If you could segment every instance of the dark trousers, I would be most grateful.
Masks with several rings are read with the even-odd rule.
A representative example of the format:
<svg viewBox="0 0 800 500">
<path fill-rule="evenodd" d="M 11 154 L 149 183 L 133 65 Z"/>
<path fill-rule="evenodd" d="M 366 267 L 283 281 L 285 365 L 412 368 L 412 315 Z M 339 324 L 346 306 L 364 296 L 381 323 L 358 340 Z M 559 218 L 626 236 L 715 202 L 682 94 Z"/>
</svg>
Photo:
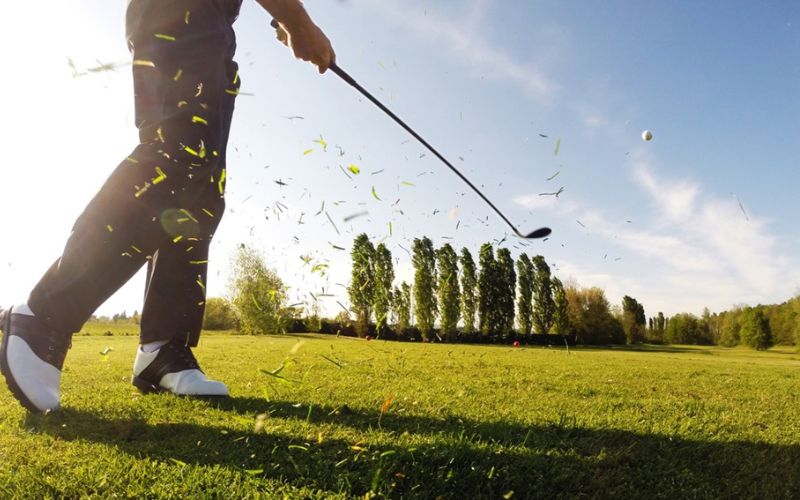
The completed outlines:
<svg viewBox="0 0 800 500">
<path fill-rule="evenodd" d="M 234 60 L 235 36 L 232 28 L 241 0 L 131 0 L 127 13 L 127 40 L 133 59 L 133 75 L 139 145 L 113 172 L 76 221 L 60 258 L 52 265 L 31 292 L 28 303 L 33 312 L 51 328 L 69 335 L 78 331 L 100 305 L 132 277 L 147 262 L 148 268 L 144 304 L 141 316 L 141 342 L 183 338 L 191 347 L 197 344 L 203 319 L 209 245 L 225 209 L 224 194 L 226 171 L 226 149 L 235 99 L 240 83 Z"/>
</svg>

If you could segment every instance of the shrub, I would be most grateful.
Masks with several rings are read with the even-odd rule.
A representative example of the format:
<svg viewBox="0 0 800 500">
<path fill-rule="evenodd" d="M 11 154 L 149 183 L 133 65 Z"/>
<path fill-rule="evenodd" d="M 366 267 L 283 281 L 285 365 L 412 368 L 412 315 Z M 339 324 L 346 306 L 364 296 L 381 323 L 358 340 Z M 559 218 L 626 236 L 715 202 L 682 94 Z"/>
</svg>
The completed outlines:
<svg viewBox="0 0 800 500">
<path fill-rule="evenodd" d="M 203 328 L 207 330 L 230 330 L 238 328 L 238 320 L 234 306 L 228 299 L 213 297 L 207 299 L 205 305 Z"/>
<path fill-rule="evenodd" d="M 765 350 L 773 345 L 773 341 L 768 320 L 762 307 L 757 307 L 753 308 L 749 308 L 744 311 L 740 332 L 740 336 L 742 343 L 758 350 Z"/>
<path fill-rule="evenodd" d="M 238 250 L 234 258 L 234 266 L 231 282 L 231 291 L 232 301 L 241 320 L 241 330 L 247 334 L 259 334 L 281 332 L 285 331 L 288 311 L 284 306 L 286 299 L 286 288 L 276 271 L 267 267 L 260 253 L 243 245 Z"/>
</svg>

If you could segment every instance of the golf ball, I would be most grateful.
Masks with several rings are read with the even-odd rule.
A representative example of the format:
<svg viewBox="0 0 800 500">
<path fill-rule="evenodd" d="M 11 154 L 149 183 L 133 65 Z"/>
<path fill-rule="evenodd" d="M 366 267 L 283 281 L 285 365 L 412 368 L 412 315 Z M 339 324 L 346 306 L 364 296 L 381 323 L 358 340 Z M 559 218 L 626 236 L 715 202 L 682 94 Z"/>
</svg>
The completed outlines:
<svg viewBox="0 0 800 500">
<path fill-rule="evenodd" d="M 648 141 L 652 140 L 653 136 L 652 132 L 650 130 L 646 130 L 642 132 L 642 138 L 644 141 Z"/>
</svg>

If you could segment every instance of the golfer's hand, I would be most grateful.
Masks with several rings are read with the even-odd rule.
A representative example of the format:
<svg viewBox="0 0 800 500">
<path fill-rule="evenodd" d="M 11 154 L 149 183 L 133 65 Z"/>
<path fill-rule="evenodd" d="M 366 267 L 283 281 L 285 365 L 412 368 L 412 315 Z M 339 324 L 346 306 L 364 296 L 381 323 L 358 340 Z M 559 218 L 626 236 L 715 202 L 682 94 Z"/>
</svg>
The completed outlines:
<svg viewBox="0 0 800 500">
<path fill-rule="evenodd" d="M 313 64 L 317 67 L 320 73 L 324 73 L 335 61 L 335 53 L 329 40 L 319 27 L 309 20 L 298 25 L 290 26 L 279 25 L 276 31 L 277 38 L 293 51 L 295 57 Z"/>
</svg>

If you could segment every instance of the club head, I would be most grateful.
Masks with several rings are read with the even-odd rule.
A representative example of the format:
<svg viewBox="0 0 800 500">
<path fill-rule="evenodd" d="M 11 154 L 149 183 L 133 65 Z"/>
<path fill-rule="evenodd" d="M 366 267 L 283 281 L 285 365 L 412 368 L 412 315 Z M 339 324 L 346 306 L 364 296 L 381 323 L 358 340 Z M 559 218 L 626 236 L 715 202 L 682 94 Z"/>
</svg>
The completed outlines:
<svg viewBox="0 0 800 500">
<path fill-rule="evenodd" d="M 542 227 L 530 233 L 525 236 L 526 239 L 536 239 L 545 237 L 551 234 L 552 230 L 547 227 Z"/>
</svg>

